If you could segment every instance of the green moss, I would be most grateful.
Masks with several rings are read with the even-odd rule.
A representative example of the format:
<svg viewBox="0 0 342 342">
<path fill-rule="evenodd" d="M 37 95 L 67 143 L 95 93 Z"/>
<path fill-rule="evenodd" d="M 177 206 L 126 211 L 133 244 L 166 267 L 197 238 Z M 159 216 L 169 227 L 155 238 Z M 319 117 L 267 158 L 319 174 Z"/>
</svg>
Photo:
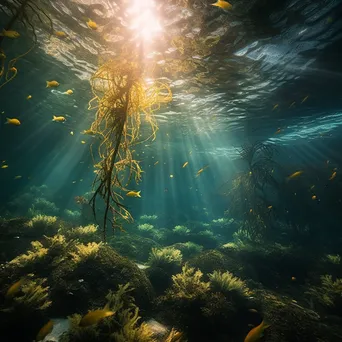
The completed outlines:
<svg viewBox="0 0 342 342">
<path fill-rule="evenodd" d="M 238 278 L 233 275 L 232 273 L 228 272 L 215 271 L 211 274 L 209 274 L 210 284 L 211 289 L 216 292 L 221 292 L 226 295 L 234 294 L 242 298 L 249 296 L 249 290 L 245 282 Z"/>
<path fill-rule="evenodd" d="M 182 272 L 173 276 L 172 277 L 173 284 L 171 288 L 168 292 L 168 296 L 179 298 L 192 299 L 202 295 L 208 291 L 210 287 L 208 283 L 201 281 L 203 274 L 200 270 L 195 270 L 194 268 L 190 267 L 186 264 L 182 268 Z"/>
<path fill-rule="evenodd" d="M 152 250 L 149 257 L 148 264 L 153 267 L 168 268 L 172 267 L 176 265 L 180 265 L 182 261 L 182 255 L 180 251 L 174 248 L 162 248 L 160 249 L 156 248 L 152 248 Z"/>
<path fill-rule="evenodd" d="M 50 236 L 56 234 L 60 226 L 56 216 L 36 215 L 30 220 L 26 223 L 26 226 L 33 232 L 37 235 L 48 235 Z"/>
</svg>

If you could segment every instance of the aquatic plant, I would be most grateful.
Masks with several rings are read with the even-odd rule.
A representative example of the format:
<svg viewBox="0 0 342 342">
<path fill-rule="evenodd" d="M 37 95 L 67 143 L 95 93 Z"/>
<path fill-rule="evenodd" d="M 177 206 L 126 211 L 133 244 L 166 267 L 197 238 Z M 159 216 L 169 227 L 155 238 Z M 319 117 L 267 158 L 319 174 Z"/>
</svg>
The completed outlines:
<svg viewBox="0 0 342 342">
<path fill-rule="evenodd" d="M 152 331 L 146 323 L 138 323 L 142 319 L 139 315 L 139 309 L 136 305 L 134 299 L 130 294 L 133 289 L 128 282 L 127 284 L 118 286 L 118 290 L 115 292 L 110 291 L 106 297 L 108 306 L 110 310 L 115 312 L 115 315 L 95 325 L 89 327 L 83 328 L 78 325 L 82 317 L 79 313 L 74 315 L 69 318 L 70 326 L 68 332 L 62 336 L 62 342 L 66 342 L 91 341 L 95 342 L 100 341 L 108 341 L 125 342 L 129 341 L 144 342 L 156 342 Z M 174 342 L 181 341 L 182 334 L 176 330 L 172 329 L 167 337 L 162 341 L 167 342 Z"/>
<path fill-rule="evenodd" d="M 70 252 L 70 255 L 75 263 L 83 262 L 90 258 L 95 258 L 99 252 L 100 249 L 103 244 L 102 242 L 98 243 L 95 242 L 91 242 L 87 244 L 76 244 L 75 247 L 76 251 L 74 252 Z"/>
<path fill-rule="evenodd" d="M 138 219 L 145 221 L 154 221 L 158 219 L 158 216 L 156 215 L 143 215 Z"/>
<path fill-rule="evenodd" d="M 43 259 L 48 253 L 48 248 L 44 248 L 41 242 L 37 241 L 33 241 L 31 242 L 32 250 L 27 251 L 27 254 L 22 254 L 18 256 L 9 262 L 9 265 L 17 268 L 23 268 L 29 265 L 39 261 Z"/>
<path fill-rule="evenodd" d="M 145 224 L 141 224 L 137 227 L 140 232 L 147 233 L 152 233 L 154 229 L 154 226 L 152 224 L 146 223 Z"/>
<path fill-rule="evenodd" d="M 18 1 L 3 0 L 1 4 L 0 10 L 6 14 L 10 13 L 12 15 L 8 23 L 4 27 L 5 30 L 11 30 L 16 22 L 19 22 L 24 25 L 28 32 L 32 32 L 34 43 L 27 51 L 12 59 L 7 64 L 7 69 L 6 66 L 6 56 L 5 52 L 1 47 L 5 36 L 0 36 L 0 81 L 2 81 L 2 77 L 5 76 L 5 80 L 0 86 L 1 88 L 16 77 L 18 71 L 15 66 L 17 61 L 27 55 L 35 47 L 37 42 L 36 27 L 35 23 L 38 22 L 43 28 L 47 28 L 52 34 L 53 30 L 53 23 L 51 19 L 44 9 L 45 2 L 41 0 L 36 1 L 30 0 L 16 0 Z"/>
<path fill-rule="evenodd" d="M 99 240 L 98 231 L 98 226 L 93 224 L 90 224 L 86 226 L 81 226 L 73 228 L 69 229 L 71 228 L 65 227 L 60 229 L 59 232 L 63 234 L 69 239 L 76 239 L 84 243 L 91 242 L 95 242 Z"/>
<path fill-rule="evenodd" d="M 106 237 L 107 222 L 110 222 L 113 228 L 120 226 L 119 219 L 131 221 L 132 217 L 127 209 L 121 202 L 122 198 L 120 192 L 125 191 L 133 178 L 138 183 L 141 178 L 141 169 L 139 163 L 134 157 L 131 147 L 139 140 L 142 112 L 146 122 L 150 125 L 152 132 L 149 138 L 154 140 L 157 128 L 153 113 L 160 108 L 160 104 L 170 102 L 172 98 L 171 90 L 168 85 L 156 81 L 148 84 L 143 80 L 146 76 L 144 67 L 141 62 L 141 50 L 134 45 L 127 48 L 121 55 L 102 64 L 91 78 L 91 85 L 94 97 L 89 103 L 89 109 L 97 108 L 95 119 L 91 126 L 91 130 L 101 137 L 101 143 L 97 150 L 100 159 L 98 171 L 94 183 L 95 191 L 91 201 L 94 215 L 96 216 L 95 206 L 97 197 L 104 199 L 105 207 L 103 222 L 103 236 Z M 111 213 L 112 219 L 107 215 Z"/>
<path fill-rule="evenodd" d="M 44 198 L 38 198 L 34 200 L 32 205 L 30 209 L 29 207 L 28 214 L 32 216 L 41 215 L 57 215 L 59 212 L 59 208 L 52 202 Z"/>
<path fill-rule="evenodd" d="M 13 298 L 14 303 L 11 304 L 15 307 L 23 307 L 27 310 L 44 310 L 48 308 L 52 303 L 49 299 L 49 286 L 43 286 L 47 279 L 43 278 L 30 279 L 28 277 L 21 287 L 21 291 L 22 295 L 17 296 Z"/>
<path fill-rule="evenodd" d="M 210 283 L 210 287 L 213 291 L 217 292 L 221 292 L 226 295 L 233 293 L 233 295 L 236 294 L 242 297 L 245 297 L 249 295 L 249 290 L 245 282 L 240 279 L 229 272 L 214 271 L 213 273 L 209 274 Z"/>
<path fill-rule="evenodd" d="M 276 193 L 279 188 L 279 184 L 274 177 L 274 169 L 279 166 L 273 159 L 276 149 L 274 145 L 261 142 L 256 142 L 242 147 L 240 154 L 241 158 L 247 163 L 248 171 L 239 174 L 232 182 L 232 188 L 227 192 L 231 200 L 231 207 L 225 213 L 231 217 L 241 218 L 244 224 L 239 228 L 247 231 L 255 239 L 265 237 L 271 224 L 274 213 L 271 209 L 266 190 L 269 191 L 271 189 Z"/>
<path fill-rule="evenodd" d="M 181 251 L 171 247 L 172 248 L 152 248 L 148 261 L 149 266 L 164 268 L 168 268 L 176 265 L 180 265 L 182 261 L 182 255 Z"/>
<path fill-rule="evenodd" d="M 65 209 L 63 212 L 63 218 L 64 218 L 68 221 L 69 221 L 73 223 L 79 223 L 81 219 L 81 212 L 77 210 L 73 211 L 68 209 Z"/>
<path fill-rule="evenodd" d="M 168 296 L 187 299 L 193 299 L 206 293 L 210 288 L 210 283 L 201 281 L 203 274 L 199 269 L 195 270 L 195 268 L 189 267 L 186 263 L 182 268 L 182 272 L 178 274 L 172 276 L 173 283 L 171 289 L 168 290 Z"/>
<path fill-rule="evenodd" d="M 57 217 L 55 216 L 37 215 L 27 222 L 26 226 L 31 230 L 38 235 L 51 235 L 55 234 L 60 226 L 57 220 Z"/>
<path fill-rule="evenodd" d="M 177 225 L 173 228 L 173 232 L 180 235 L 186 235 L 190 233 L 190 230 L 186 227 L 181 225 Z"/>
<path fill-rule="evenodd" d="M 338 254 L 334 255 L 330 254 L 327 254 L 324 258 L 333 264 L 338 265 L 341 263 L 341 256 Z"/>
<path fill-rule="evenodd" d="M 184 258 L 187 258 L 199 253 L 203 251 L 203 246 L 200 245 L 192 242 L 190 241 L 182 243 L 176 243 L 173 247 L 180 250 Z"/>
<path fill-rule="evenodd" d="M 342 302 L 342 278 L 337 278 L 334 282 L 332 275 L 321 275 L 321 285 L 312 287 L 305 293 L 323 306 L 328 307 L 332 307 L 340 305 Z"/>
</svg>

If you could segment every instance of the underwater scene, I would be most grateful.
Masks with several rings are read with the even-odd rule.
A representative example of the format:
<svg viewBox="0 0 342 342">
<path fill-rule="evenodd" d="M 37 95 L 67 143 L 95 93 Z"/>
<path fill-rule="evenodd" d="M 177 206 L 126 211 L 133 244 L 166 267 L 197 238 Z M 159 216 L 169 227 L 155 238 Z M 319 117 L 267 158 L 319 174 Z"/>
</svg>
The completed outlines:
<svg viewBox="0 0 342 342">
<path fill-rule="evenodd" d="M 339 342 L 342 338 L 342 0 L 112 0 L 0 0 L 0 341 L 120 342 Z"/>
</svg>

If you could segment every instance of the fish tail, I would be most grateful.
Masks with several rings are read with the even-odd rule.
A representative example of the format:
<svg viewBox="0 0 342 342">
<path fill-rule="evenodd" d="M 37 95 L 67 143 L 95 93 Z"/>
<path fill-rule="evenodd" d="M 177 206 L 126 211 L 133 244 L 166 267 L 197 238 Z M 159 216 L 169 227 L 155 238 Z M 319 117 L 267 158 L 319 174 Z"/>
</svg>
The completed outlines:
<svg viewBox="0 0 342 342">
<path fill-rule="evenodd" d="M 264 330 L 270 327 L 271 326 L 268 322 L 264 320 L 262 323 L 262 329 Z"/>
<path fill-rule="evenodd" d="M 56 120 L 56 116 L 53 115 L 53 117 L 52 121 L 55 121 Z"/>
<path fill-rule="evenodd" d="M 49 83 L 50 82 L 46 81 L 46 88 L 49 88 Z"/>
<path fill-rule="evenodd" d="M 138 191 L 137 195 L 140 199 L 141 198 L 141 194 L 140 196 L 141 191 Z"/>
<path fill-rule="evenodd" d="M 6 118 L 6 120 L 5 124 L 9 124 L 10 118 Z"/>
</svg>

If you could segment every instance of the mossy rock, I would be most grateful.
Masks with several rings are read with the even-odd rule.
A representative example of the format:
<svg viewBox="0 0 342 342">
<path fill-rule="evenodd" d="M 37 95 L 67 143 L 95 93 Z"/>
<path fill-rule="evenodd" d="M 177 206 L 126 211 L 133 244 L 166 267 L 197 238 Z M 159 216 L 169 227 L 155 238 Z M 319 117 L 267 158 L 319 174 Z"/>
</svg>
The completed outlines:
<svg viewBox="0 0 342 342">
<path fill-rule="evenodd" d="M 235 275 L 241 277 L 244 273 L 244 266 L 239 264 L 236 260 L 226 255 L 218 250 L 209 250 L 203 252 L 189 260 L 189 265 L 192 267 L 198 268 L 202 271 L 205 276 L 210 273 L 211 273 L 215 270 L 222 271 L 227 271 L 231 272 Z"/>
<path fill-rule="evenodd" d="M 161 246 L 156 242 L 154 240 L 137 235 L 129 233 L 123 233 L 110 239 L 109 243 L 119 254 L 130 258 L 139 261 L 144 262 L 148 259 L 151 249 L 157 247 Z"/>
<path fill-rule="evenodd" d="M 285 296 L 281 296 L 275 293 L 263 290 L 256 290 L 255 295 L 261 303 L 262 309 L 265 314 L 264 320 L 271 326 L 265 330 L 264 342 L 286 342 L 290 341 L 313 342 L 332 341 L 337 342 L 342 341 L 342 325 L 329 326 L 324 322 L 324 318 L 319 316 L 316 312 L 306 307 L 306 303 L 300 303 L 300 305 L 292 300 L 292 298 Z M 246 335 L 250 328 L 246 327 Z"/>
<path fill-rule="evenodd" d="M 58 267 L 53 270 L 49 283 L 51 287 L 51 297 L 55 314 L 65 315 L 77 312 L 83 313 L 92 308 L 102 308 L 105 304 L 105 297 L 109 290 L 116 291 L 119 284 L 125 284 L 129 282 L 134 291 L 132 293 L 137 305 L 142 309 L 148 309 L 153 296 L 153 291 L 151 283 L 143 271 L 138 268 L 138 266 L 127 258 L 121 256 L 117 253 L 109 245 L 103 245 L 95 257 L 89 258 L 74 265 L 71 261 L 67 262 L 62 262 Z"/>
</svg>

